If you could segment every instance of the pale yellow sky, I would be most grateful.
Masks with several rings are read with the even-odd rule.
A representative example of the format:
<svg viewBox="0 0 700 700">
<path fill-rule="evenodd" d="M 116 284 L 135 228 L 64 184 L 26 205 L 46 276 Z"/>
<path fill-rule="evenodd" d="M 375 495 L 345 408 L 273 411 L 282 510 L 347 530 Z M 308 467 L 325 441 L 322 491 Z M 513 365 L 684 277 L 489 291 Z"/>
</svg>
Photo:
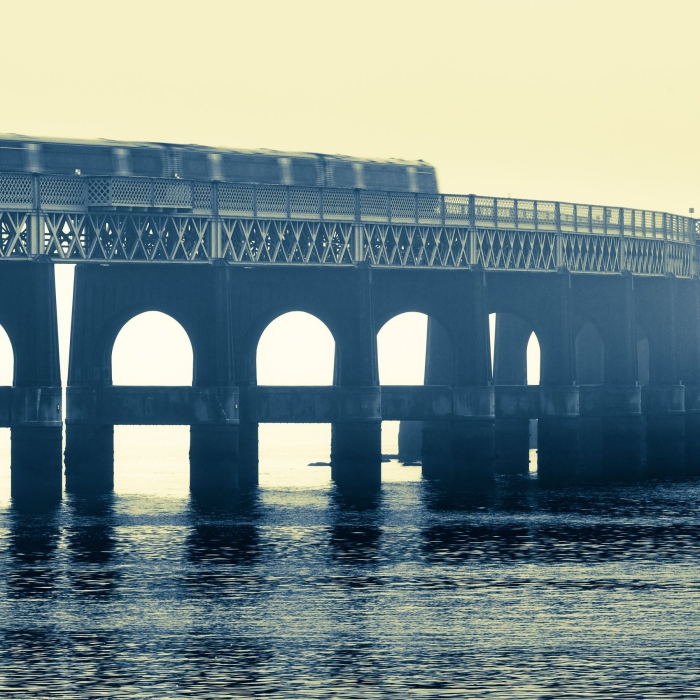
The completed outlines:
<svg viewBox="0 0 700 700">
<path fill-rule="evenodd" d="M 2 3 L 0 131 L 44 135 L 203 143 L 233 147 L 289 149 L 382 157 L 422 158 L 436 165 L 442 190 L 546 198 L 663 209 L 679 213 L 700 205 L 699 146 L 700 100 L 698 89 L 700 2 L 561 1 L 505 2 L 326 1 L 160 3 L 129 0 L 117 3 L 60 2 Z"/>
</svg>

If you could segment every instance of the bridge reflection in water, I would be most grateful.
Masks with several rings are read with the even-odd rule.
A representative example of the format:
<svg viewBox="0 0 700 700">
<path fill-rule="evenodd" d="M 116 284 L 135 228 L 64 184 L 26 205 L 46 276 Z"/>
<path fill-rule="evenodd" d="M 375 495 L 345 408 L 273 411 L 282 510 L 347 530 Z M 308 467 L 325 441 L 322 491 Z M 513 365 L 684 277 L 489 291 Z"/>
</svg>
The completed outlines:
<svg viewBox="0 0 700 700">
<path fill-rule="evenodd" d="M 17 357 L 13 386 L 0 388 L 0 424 L 12 429 L 12 490 L 17 499 L 61 498 L 62 413 L 53 264 L 76 263 L 67 400 L 65 460 L 67 490 L 74 492 L 109 492 L 113 486 L 113 425 L 181 424 L 190 426 L 191 490 L 196 494 L 235 492 L 258 482 L 257 425 L 268 422 L 332 423 L 332 475 L 343 488 L 377 488 L 381 479 L 380 421 L 420 421 L 423 477 L 465 487 L 492 481 L 494 474 L 528 472 L 528 422 L 538 419 L 538 468 L 541 479 L 568 479 L 593 468 L 601 475 L 676 474 L 700 466 L 700 291 L 696 220 L 667 214 L 621 208 L 404 191 L 279 186 L 199 180 L 0 173 L 0 324 L 6 329 Z M 119 330 L 133 317 L 150 309 L 170 315 L 186 330 L 194 352 L 193 385 L 188 387 L 113 387 L 110 355 Z M 258 387 L 254 355 L 263 330 L 276 318 L 290 311 L 306 311 L 321 320 L 333 335 L 336 350 L 333 387 Z M 425 386 L 379 386 L 376 332 L 390 319 L 409 310 L 429 316 Z M 541 385 L 526 386 L 525 346 L 534 331 L 541 347 Z M 498 316 L 492 372 L 488 317 L 494 312 Z"/>
</svg>

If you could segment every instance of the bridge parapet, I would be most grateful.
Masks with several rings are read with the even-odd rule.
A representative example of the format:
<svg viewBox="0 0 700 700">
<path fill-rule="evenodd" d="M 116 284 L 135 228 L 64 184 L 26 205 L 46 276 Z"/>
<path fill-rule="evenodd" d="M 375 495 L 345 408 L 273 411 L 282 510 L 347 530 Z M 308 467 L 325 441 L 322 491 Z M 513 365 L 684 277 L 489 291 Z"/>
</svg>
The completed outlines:
<svg viewBox="0 0 700 700">
<path fill-rule="evenodd" d="M 231 264 L 346 265 L 365 262 L 373 266 L 467 268 L 545 271 L 564 268 L 574 272 L 615 273 L 626 270 L 639 275 L 697 276 L 699 254 L 695 242 L 699 222 L 690 218 L 659 212 L 579 204 L 452 194 L 437 194 L 222 183 L 150 178 L 58 176 L 0 173 L 0 259 L 46 255 L 56 262 L 211 262 L 220 258 Z"/>
</svg>

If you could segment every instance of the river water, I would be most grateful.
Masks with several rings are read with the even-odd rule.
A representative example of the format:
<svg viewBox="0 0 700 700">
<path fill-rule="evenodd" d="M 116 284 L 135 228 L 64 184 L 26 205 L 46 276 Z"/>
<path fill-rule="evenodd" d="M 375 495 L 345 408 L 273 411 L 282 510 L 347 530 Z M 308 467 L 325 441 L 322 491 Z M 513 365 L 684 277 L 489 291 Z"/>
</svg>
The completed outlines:
<svg viewBox="0 0 700 700">
<path fill-rule="evenodd" d="M 97 499 L 66 498 L 53 512 L 36 514 L 20 513 L 10 505 L 6 442 L 1 446 L 0 501 L 0 698 L 17 698 L 466 698 L 697 697 L 700 693 L 700 522 L 700 481 L 694 479 L 597 486 L 548 487 L 531 475 L 498 479 L 493 489 L 471 494 L 441 493 L 420 479 L 420 468 L 384 463 L 381 493 L 350 502 L 332 488 L 329 467 L 305 465 L 328 458 L 327 444 L 301 437 L 293 444 L 263 437 L 260 490 L 226 507 L 192 503 L 187 493 L 187 432 L 142 427 L 117 435 L 115 495 Z"/>
</svg>

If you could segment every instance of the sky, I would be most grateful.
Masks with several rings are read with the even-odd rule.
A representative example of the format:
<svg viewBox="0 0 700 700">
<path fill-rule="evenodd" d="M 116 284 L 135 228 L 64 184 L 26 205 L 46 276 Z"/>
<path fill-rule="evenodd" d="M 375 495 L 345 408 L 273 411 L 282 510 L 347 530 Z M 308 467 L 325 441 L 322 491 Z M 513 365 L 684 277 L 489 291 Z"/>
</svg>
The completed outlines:
<svg viewBox="0 0 700 700">
<path fill-rule="evenodd" d="M 214 146 L 323 152 L 382 158 L 422 159 L 436 166 L 441 191 L 573 201 L 664 210 L 681 214 L 700 205 L 700 157 L 697 29 L 700 25 L 700 3 L 611 0 L 488 2 L 339 1 L 154 3 L 150 2 L 91 3 L 66 1 L 1 4 L 3 29 L 0 68 L 0 132 L 45 136 L 200 143 Z M 57 270 L 63 360 L 65 367 L 70 304 L 70 268 Z M 120 344 L 136 358 L 151 322 Z M 322 347 L 329 342 L 322 328 L 306 339 Z M 411 372 L 421 357 L 414 351 Z"/>
</svg>

